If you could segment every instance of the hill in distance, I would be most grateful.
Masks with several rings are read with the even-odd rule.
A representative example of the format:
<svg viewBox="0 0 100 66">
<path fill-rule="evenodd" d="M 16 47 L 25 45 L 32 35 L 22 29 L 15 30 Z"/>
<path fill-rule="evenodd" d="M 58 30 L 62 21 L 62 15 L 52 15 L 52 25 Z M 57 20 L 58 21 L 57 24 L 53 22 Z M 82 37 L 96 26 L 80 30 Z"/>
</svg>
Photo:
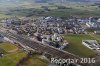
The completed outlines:
<svg viewBox="0 0 100 66">
<path fill-rule="evenodd" d="M 42 3 L 55 2 L 69 2 L 67 1 L 72 2 L 100 2 L 100 0 L 0 0 L 0 2 L 26 2 L 24 1 L 29 2 L 37 2 Z"/>
</svg>

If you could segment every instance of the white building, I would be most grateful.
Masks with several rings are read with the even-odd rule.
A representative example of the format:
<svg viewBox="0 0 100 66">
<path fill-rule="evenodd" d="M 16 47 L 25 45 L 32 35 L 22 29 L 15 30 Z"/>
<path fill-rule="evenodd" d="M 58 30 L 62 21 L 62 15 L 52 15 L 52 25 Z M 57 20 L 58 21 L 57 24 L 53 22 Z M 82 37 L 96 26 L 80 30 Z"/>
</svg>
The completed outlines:
<svg viewBox="0 0 100 66">
<path fill-rule="evenodd" d="M 92 28 L 90 27 L 94 28 L 98 28 L 98 24 L 93 22 L 88 22 L 86 23 L 87 27 Z"/>
<path fill-rule="evenodd" d="M 100 31 L 94 31 L 95 34 L 100 34 Z"/>
<path fill-rule="evenodd" d="M 62 28 L 58 28 L 58 32 L 59 34 L 63 34 L 64 32 Z"/>
<path fill-rule="evenodd" d="M 55 41 L 57 40 L 58 34 L 56 33 L 52 36 L 52 40 Z"/>
<path fill-rule="evenodd" d="M 91 17 L 89 18 L 89 22 L 86 22 L 87 27 L 92 28 L 90 27 L 95 28 L 100 28 L 100 19 L 95 19 Z"/>
<path fill-rule="evenodd" d="M 83 39 L 82 44 L 90 49 L 98 51 L 100 51 L 100 46 L 97 42 L 96 40 L 84 40 Z"/>
</svg>

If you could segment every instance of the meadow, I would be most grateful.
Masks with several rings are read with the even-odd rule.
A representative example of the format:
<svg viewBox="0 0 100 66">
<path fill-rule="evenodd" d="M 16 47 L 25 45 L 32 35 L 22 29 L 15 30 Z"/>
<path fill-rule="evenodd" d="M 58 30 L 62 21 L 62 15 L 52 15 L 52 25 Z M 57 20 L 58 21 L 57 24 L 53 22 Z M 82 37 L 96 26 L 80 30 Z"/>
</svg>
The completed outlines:
<svg viewBox="0 0 100 66">
<path fill-rule="evenodd" d="M 27 55 L 22 51 L 23 50 L 17 49 L 19 48 L 14 45 L 8 42 L 3 42 L 5 43 L 0 43 L 0 49 L 2 49 L 6 52 L 4 52 L 4 56 L 2 57 L 0 57 L 0 66 L 9 66 L 7 65 L 11 66 L 15 66 L 17 62 L 18 64 L 19 60 L 20 60 Z"/>
<path fill-rule="evenodd" d="M 96 53 L 91 50 L 82 44 L 82 40 L 97 40 L 89 35 L 66 35 L 65 38 L 69 43 L 69 47 L 67 48 L 65 48 L 65 50 L 77 55 L 81 57 L 88 57 L 95 56 Z"/>
<path fill-rule="evenodd" d="M 14 4 L 11 3 L 7 4 L 9 3 L 3 4 L 0 3 L 0 10 L 1 8 L 0 12 L 0 16 L 1 18 L 5 17 L 14 16 L 26 16 L 31 14 L 31 16 L 49 16 L 64 17 L 68 17 L 72 16 L 85 17 L 95 16 L 99 17 L 100 15 L 100 8 L 98 6 L 94 6 L 91 4 L 81 4 L 73 3 L 59 4 L 54 4 L 50 5 L 52 4 L 42 3 L 37 3 L 31 2 L 33 3 L 28 2 L 25 2 L 21 3 L 12 3 Z M 63 6 L 67 8 L 65 9 L 58 9 L 58 6 Z M 44 8 L 42 8 L 42 6 L 46 6 L 47 8 L 47 10 Z M 34 10 L 32 11 L 31 9 L 35 9 L 35 12 Z M 49 12 L 42 12 L 44 11 L 48 11 Z M 68 9 L 69 8 L 71 9 Z"/>
<path fill-rule="evenodd" d="M 0 66 L 16 66 L 16 65 L 19 61 L 27 56 L 27 52 L 26 54 L 22 49 L 19 48 L 15 45 L 8 42 L 3 42 L 5 43 L 0 43 L 0 52 L 4 53 L 4 56 L 2 57 L 0 57 Z M 43 60 L 39 58 L 41 56 L 37 55 L 33 55 L 33 56 L 23 63 L 22 66 L 47 66 L 47 61 Z"/>
</svg>

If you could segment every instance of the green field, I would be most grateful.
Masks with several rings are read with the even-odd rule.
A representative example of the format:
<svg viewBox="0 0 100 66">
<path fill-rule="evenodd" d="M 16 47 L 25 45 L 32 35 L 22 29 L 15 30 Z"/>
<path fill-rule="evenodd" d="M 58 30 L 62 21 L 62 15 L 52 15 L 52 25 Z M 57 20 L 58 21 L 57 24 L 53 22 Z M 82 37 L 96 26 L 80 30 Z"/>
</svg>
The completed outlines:
<svg viewBox="0 0 100 66">
<path fill-rule="evenodd" d="M 66 35 L 65 38 L 69 43 L 70 44 L 68 48 L 65 49 L 65 50 L 75 54 L 81 57 L 88 57 L 96 55 L 95 54 L 94 52 L 83 45 L 82 44 L 82 40 L 88 40 L 95 39 L 88 35 Z"/>
<path fill-rule="evenodd" d="M 100 8 L 96 6 L 92 6 L 91 4 L 80 4 L 74 3 L 70 4 L 68 3 L 61 5 L 63 4 L 56 4 L 52 5 L 45 3 L 35 3 L 31 2 L 33 3 L 28 2 L 25 2 L 21 3 L 6 3 L 4 4 L 0 3 L 0 10 L 1 8 L 0 13 L 0 18 L 2 18 L 14 16 L 20 16 L 18 17 L 22 16 L 26 16 L 30 14 L 32 14 L 31 16 L 37 16 L 37 15 L 32 13 L 35 13 L 34 11 L 30 10 L 32 8 L 38 9 L 36 10 L 36 14 L 37 13 L 40 13 L 38 15 L 39 16 L 49 16 L 64 17 L 76 16 L 83 17 L 98 16 L 100 16 Z M 46 12 L 42 12 L 41 14 L 39 11 L 45 10 L 44 8 L 40 8 L 43 6 L 47 6 L 50 11 Z M 72 8 L 70 9 L 58 9 L 58 6 L 65 6 L 67 8 Z M 40 10 L 38 11 L 37 10 L 38 10 Z"/>
<path fill-rule="evenodd" d="M 0 66 L 9 66 L 7 65 L 11 66 L 15 66 L 17 64 L 15 63 L 19 63 L 17 62 L 22 59 L 22 58 L 26 56 L 25 53 L 21 52 L 15 52 L 17 53 L 10 54 L 5 56 L 1 58 L 0 59 Z"/>
<path fill-rule="evenodd" d="M 16 63 L 20 62 L 18 61 L 20 60 L 27 55 L 22 51 L 20 50 L 14 50 L 18 48 L 14 45 L 8 42 L 3 42 L 5 43 L 0 43 L 0 48 L 4 50 L 5 50 L 6 53 L 4 53 L 4 56 L 0 58 L 0 66 L 9 66 L 7 65 L 11 66 L 15 66 L 16 64 Z M 10 52 L 11 51 L 13 52 Z"/>
<path fill-rule="evenodd" d="M 100 43 L 100 34 L 90 34 L 91 37 L 94 38 Z"/>
<path fill-rule="evenodd" d="M 2 13 L 0 13 L 0 18 L 8 18 L 12 16 L 10 15 L 6 15 Z"/>
<path fill-rule="evenodd" d="M 100 31 L 100 28 L 91 28 L 86 30 L 89 32 Z"/>
<path fill-rule="evenodd" d="M 43 3 L 39 4 L 41 3 L 32 3 L 34 2 L 30 3 L 31 2 L 27 3 L 29 2 L 25 2 L 21 3 L 0 3 L 0 18 L 4 18 L 16 16 L 18 17 L 22 17 L 26 16 L 31 12 L 33 12 L 28 9 L 34 8 L 38 10 L 38 9 L 42 9 L 41 6 L 47 6 L 49 5 L 45 3 L 41 4 Z M 31 15 L 34 16 L 36 15 Z M 26 10 L 23 10 L 24 9 Z M 17 10 L 18 10 L 18 11 L 17 12 Z"/>
<path fill-rule="evenodd" d="M 11 44 L 12 43 L 7 42 L 5 43 L 0 43 L 0 48 L 4 49 L 6 52 L 10 52 L 8 51 L 18 48 L 16 46 Z"/>
<path fill-rule="evenodd" d="M 2 57 L 0 57 L 0 66 L 16 66 L 17 63 L 23 58 L 27 56 L 27 54 L 25 53 L 20 49 L 16 46 L 8 42 L 3 42 L 5 43 L 0 43 L 0 52 L 3 51 L 4 52 L 4 56 Z M 30 59 L 26 61 L 21 65 L 24 66 L 47 66 L 47 61 L 39 58 L 39 55 L 34 55 L 30 58 L 28 58 Z M 19 50 L 16 50 L 17 49 Z"/>
<path fill-rule="evenodd" d="M 41 57 L 38 55 L 34 55 L 31 57 L 21 65 L 24 66 L 49 66 L 47 64 L 49 63 L 45 60 L 38 57 Z"/>
<path fill-rule="evenodd" d="M 100 16 L 100 12 L 99 14 L 100 10 L 100 8 L 96 6 L 92 6 L 92 4 L 87 4 L 83 3 L 85 4 L 71 3 L 66 3 L 64 4 L 56 4 L 56 5 L 55 9 L 54 9 L 49 12 L 44 14 L 44 15 L 57 16 L 65 17 L 74 16 L 85 17 L 96 16 Z M 57 6 L 65 6 L 67 8 L 72 8 L 70 9 L 57 9 Z M 51 8 L 52 10 L 52 7 Z"/>
</svg>

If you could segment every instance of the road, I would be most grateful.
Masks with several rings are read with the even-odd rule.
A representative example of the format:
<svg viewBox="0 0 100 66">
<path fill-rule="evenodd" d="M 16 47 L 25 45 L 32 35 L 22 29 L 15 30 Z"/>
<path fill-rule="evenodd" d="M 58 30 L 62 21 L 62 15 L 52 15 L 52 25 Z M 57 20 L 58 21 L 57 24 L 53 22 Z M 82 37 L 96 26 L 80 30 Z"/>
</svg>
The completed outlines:
<svg viewBox="0 0 100 66">
<path fill-rule="evenodd" d="M 37 41 L 33 41 L 25 37 L 15 34 L 11 33 L 7 31 L 5 31 L 5 32 L 0 30 L 0 33 L 5 36 L 7 37 L 18 41 L 22 44 L 36 50 L 36 51 L 50 54 L 51 55 L 56 58 L 70 59 L 68 58 L 72 59 L 76 59 L 75 58 L 79 59 L 78 63 L 79 61 L 80 63 L 80 57 L 77 56 L 66 51 L 60 50 L 56 48 L 52 47 L 48 45 L 45 45 Z M 86 64 L 81 64 L 79 63 L 80 65 L 85 66 L 90 66 Z"/>
</svg>

